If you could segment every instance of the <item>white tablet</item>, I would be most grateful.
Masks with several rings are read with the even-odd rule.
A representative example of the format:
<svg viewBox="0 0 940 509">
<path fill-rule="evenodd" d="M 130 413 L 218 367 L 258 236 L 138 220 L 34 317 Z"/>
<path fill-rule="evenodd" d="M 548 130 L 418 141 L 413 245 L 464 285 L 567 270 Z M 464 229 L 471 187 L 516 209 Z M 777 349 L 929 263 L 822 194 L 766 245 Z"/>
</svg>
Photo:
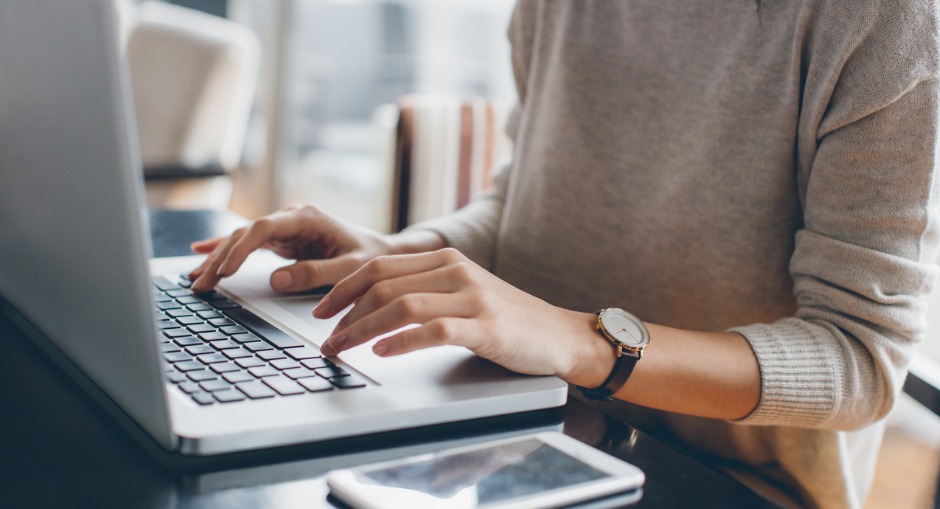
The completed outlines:
<svg viewBox="0 0 940 509">
<path fill-rule="evenodd" d="M 636 467 L 565 435 L 555 432 L 540 433 L 442 451 L 436 453 L 330 472 L 327 477 L 328 484 L 336 498 L 358 509 L 390 509 L 431 507 L 449 509 L 461 508 L 516 509 L 559 507 L 635 490 L 641 487 L 645 478 L 643 472 Z"/>
</svg>

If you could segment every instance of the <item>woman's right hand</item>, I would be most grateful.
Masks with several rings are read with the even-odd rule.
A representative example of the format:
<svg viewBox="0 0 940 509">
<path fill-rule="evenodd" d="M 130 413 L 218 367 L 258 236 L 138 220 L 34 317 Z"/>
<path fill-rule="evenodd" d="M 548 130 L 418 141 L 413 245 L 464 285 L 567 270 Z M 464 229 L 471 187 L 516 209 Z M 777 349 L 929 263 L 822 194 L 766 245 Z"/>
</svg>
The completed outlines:
<svg viewBox="0 0 940 509">
<path fill-rule="evenodd" d="M 417 232 L 409 237 L 383 235 L 345 222 L 326 213 L 313 205 L 290 207 L 259 219 L 247 226 L 240 228 L 227 237 L 219 237 L 194 243 L 191 247 L 195 253 L 208 255 L 204 262 L 189 274 L 193 292 L 205 292 L 214 288 L 221 278 L 230 276 L 238 270 L 250 253 L 260 248 L 266 248 L 287 259 L 297 260 L 295 264 L 276 270 L 271 276 L 270 282 L 273 289 L 284 292 L 299 292 L 338 282 L 377 256 L 437 249 L 445 246 L 442 238 L 432 232 Z"/>
</svg>

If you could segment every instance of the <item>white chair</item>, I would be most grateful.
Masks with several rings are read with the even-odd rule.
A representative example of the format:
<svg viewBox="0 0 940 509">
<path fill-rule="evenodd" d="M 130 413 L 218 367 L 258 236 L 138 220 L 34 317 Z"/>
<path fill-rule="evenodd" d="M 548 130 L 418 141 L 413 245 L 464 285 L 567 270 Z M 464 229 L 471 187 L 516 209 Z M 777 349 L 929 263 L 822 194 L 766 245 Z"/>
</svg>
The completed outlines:
<svg viewBox="0 0 940 509">
<path fill-rule="evenodd" d="M 122 7 L 127 56 L 130 68 L 142 159 L 147 186 L 148 204 L 152 207 L 175 208 L 227 208 L 232 192 L 231 172 L 239 165 L 259 73 L 260 43 L 254 33 L 246 27 L 229 20 L 171 4 L 151 0 L 135 4 L 125 1 Z"/>
</svg>

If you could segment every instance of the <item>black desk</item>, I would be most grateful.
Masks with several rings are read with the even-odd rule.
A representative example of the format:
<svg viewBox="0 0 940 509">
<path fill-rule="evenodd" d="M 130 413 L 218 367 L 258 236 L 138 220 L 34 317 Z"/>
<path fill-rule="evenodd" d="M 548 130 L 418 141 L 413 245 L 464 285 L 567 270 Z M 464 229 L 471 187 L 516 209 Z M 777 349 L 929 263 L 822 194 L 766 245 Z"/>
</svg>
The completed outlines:
<svg viewBox="0 0 940 509">
<path fill-rule="evenodd" d="M 562 409 L 519 418 L 498 418 L 468 426 L 427 428 L 419 431 L 374 436 L 361 441 L 347 440 L 331 448 L 296 447 L 256 465 L 186 474 L 167 470 L 61 373 L 6 317 L 0 314 L 0 438 L 0 507 L 200 508 L 257 507 L 312 508 L 331 507 L 322 474 L 334 466 L 364 463 L 401 454 L 399 447 L 428 448 L 428 442 L 458 439 L 485 433 L 516 431 L 527 427 L 559 429 L 642 468 L 648 477 L 641 501 L 630 507 L 736 507 L 759 508 L 773 505 L 725 475 L 608 416 L 574 398 Z M 185 254 L 189 242 L 232 227 L 232 217 L 208 212 L 157 212 L 152 215 L 156 254 Z"/>
</svg>

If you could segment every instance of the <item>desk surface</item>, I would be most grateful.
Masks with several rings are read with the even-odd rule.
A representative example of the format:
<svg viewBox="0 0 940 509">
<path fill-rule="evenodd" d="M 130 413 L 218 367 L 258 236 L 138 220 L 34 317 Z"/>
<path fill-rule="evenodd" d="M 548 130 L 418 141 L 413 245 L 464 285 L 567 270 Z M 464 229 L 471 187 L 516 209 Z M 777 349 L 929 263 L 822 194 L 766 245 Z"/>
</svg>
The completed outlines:
<svg viewBox="0 0 940 509">
<path fill-rule="evenodd" d="M 631 507 L 770 507 L 774 506 L 734 480 L 574 398 L 562 410 L 537 414 L 528 419 L 492 419 L 474 429 L 429 428 L 418 434 L 381 435 L 356 446 L 350 441 L 350 450 L 304 450 L 238 469 L 219 469 L 199 474 L 183 474 L 165 469 L 51 363 L 6 317 L 0 314 L 0 336 L 4 347 L 0 356 L 0 405 L 5 409 L 0 424 L 0 471 L 0 507 L 120 507 L 125 508 L 332 507 L 322 475 L 333 466 L 365 463 L 428 447 L 428 441 L 458 440 L 484 433 L 517 432 L 530 428 L 556 428 L 634 464 L 646 472 L 647 480 L 641 500 Z M 206 212 L 158 212 L 151 215 L 157 255 L 185 254 L 187 243 L 232 227 L 232 217 Z"/>
</svg>

